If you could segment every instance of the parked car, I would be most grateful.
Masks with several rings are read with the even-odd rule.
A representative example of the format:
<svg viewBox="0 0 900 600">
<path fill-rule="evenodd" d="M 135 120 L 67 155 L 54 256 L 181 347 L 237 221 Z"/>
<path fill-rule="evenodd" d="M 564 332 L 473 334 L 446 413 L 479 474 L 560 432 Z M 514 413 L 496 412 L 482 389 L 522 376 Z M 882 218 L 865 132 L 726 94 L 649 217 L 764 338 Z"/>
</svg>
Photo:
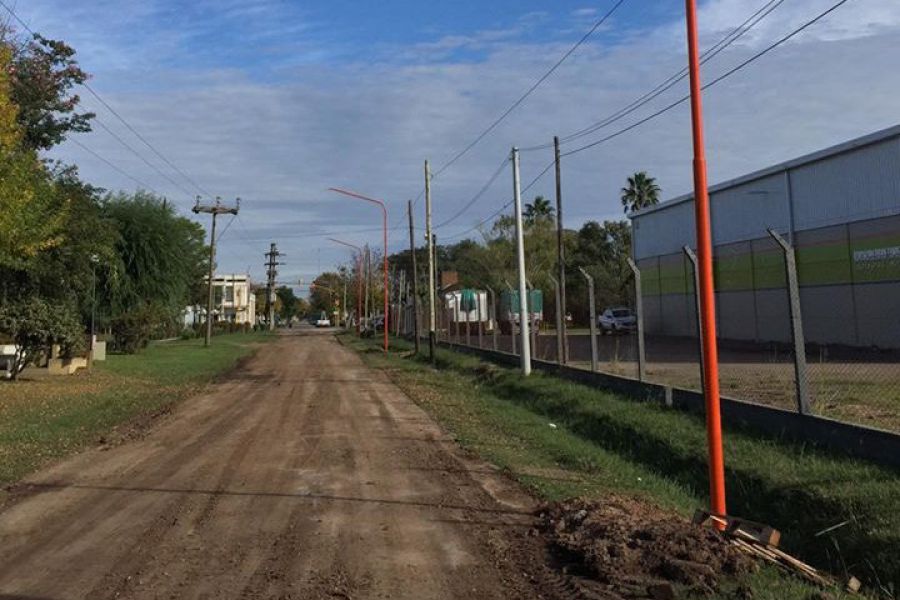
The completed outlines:
<svg viewBox="0 0 900 600">
<path fill-rule="evenodd" d="M 601 334 L 610 333 L 617 333 L 631 331 L 636 328 L 636 317 L 630 308 L 624 307 L 606 308 L 598 317 L 598 324 Z"/>
<path fill-rule="evenodd" d="M 318 327 L 331 327 L 331 323 L 327 316 L 327 315 L 324 311 L 320 313 L 319 317 L 316 321 L 315 326 Z"/>
</svg>

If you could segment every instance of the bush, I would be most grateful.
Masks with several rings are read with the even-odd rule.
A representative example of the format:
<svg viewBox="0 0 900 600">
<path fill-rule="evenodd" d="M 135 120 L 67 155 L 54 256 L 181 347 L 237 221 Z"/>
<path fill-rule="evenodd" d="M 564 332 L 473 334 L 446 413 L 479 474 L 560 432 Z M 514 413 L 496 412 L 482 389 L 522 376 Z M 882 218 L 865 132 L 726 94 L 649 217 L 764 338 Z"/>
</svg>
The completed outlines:
<svg viewBox="0 0 900 600">
<path fill-rule="evenodd" d="M 39 297 L 32 297 L 10 303 L 0 307 L 0 334 L 9 338 L 18 347 L 13 361 L 11 378 L 15 379 L 24 367 L 35 360 L 41 354 L 49 354 L 54 343 L 61 345 L 62 356 L 70 356 L 75 352 L 84 348 L 83 328 L 73 309 L 65 305 L 52 305 Z"/>
<path fill-rule="evenodd" d="M 116 351 L 128 354 L 135 354 L 147 346 L 154 333 L 160 331 L 160 327 L 169 321 L 169 315 L 159 307 L 152 305 L 146 305 L 134 309 L 112 319 L 111 326 Z"/>
</svg>

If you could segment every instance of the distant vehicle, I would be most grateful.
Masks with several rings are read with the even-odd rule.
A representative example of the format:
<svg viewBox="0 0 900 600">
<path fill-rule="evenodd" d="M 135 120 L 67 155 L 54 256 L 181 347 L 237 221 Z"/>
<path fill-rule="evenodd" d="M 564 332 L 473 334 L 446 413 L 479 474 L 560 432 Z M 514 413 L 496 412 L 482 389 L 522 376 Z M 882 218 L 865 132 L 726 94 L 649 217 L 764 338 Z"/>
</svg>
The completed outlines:
<svg viewBox="0 0 900 600">
<path fill-rule="evenodd" d="M 636 328 L 636 317 L 630 308 L 624 307 L 606 308 L 598 317 L 598 324 L 601 334 L 610 333 L 617 333 L 631 331 Z"/>
<path fill-rule="evenodd" d="M 315 325 L 317 327 L 331 327 L 331 323 L 326 314 L 323 310 L 320 314 L 318 319 L 316 320 Z"/>
</svg>

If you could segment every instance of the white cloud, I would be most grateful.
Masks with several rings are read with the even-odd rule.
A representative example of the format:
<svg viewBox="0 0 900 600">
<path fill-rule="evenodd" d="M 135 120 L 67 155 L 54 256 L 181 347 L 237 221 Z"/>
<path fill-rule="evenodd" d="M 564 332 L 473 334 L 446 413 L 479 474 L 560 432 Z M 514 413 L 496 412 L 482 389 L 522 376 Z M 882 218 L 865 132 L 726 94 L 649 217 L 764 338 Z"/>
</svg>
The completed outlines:
<svg viewBox="0 0 900 600">
<path fill-rule="evenodd" d="M 286 272 L 308 273 L 349 255 L 318 237 L 299 237 L 320 232 L 343 232 L 349 242 L 379 244 L 377 210 L 327 193 L 326 187 L 340 185 L 388 199 L 391 225 L 403 221 L 404 203 L 422 188 L 422 161 L 428 157 L 437 168 L 483 129 L 567 49 L 571 43 L 528 42 L 510 33 L 539 15 L 512 23 L 509 28 L 439 39 L 429 47 L 401 47 L 367 62 L 345 63 L 314 62 L 294 65 L 276 85 L 238 71 L 175 72 L 146 65 L 139 75 L 159 83 L 164 91 L 106 92 L 107 99 L 174 161 L 214 193 L 245 198 L 240 223 L 223 241 L 223 269 L 237 269 L 260 263 L 269 238 L 288 254 Z M 900 78 L 893 64 L 900 37 L 900 5 L 886 0 L 852 0 L 820 25 L 705 94 L 710 179 L 717 182 L 896 123 Z M 684 66 L 683 22 L 671 22 L 610 45 L 597 42 L 585 46 L 483 142 L 434 182 L 436 222 L 450 216 L 485 183 L 513 144 L 532 145 L 575 130 L 618 109 Z M 567 218 L 575 220 L 621 217 L 618 191 L 627 175 L 642 168 L 658 178 L 667 198 L 690 190 L 691 182 L 689 119 L 684 106 L 617 139 L 566 159 L 563 171 Z M 704 80 L 709 80 L 786 31 L 821 11 L 828 1 L 786 2 L 740 44 L 705 65 Z M 739 0 L 713 0 L 702 5 L 701 20 L 705 38 L 716 39 L 755 10 Z M 85 143 L 174 197 L 171 187 L 101 132 L 83 137 Z M 492 212 L 509 198 L 510 177 L 505 173 L 470 212 L 437 234 L 443 240 Z M 68 144 L 58 154 L 78 162 L 87 178 L 101 185 L 132 187 L 130 182 Z M 552 159 L 552 150 L 522 154 L 523 182 L 527 182 Z M 455 62 L 445 50 L 473 46 L 485 52 L 478 61 Z M 683 83 L 633 117 L 642 116 L 686 92 Z M 528 193 L 552 196 L 552 172 Z M 394 247 L 406 246 L 406 230 L 398 229 Z M 404 53 L 419 53 L 415 63 L 400 60 Z M 101 71 L 95 86 L 111 90 Z M 627 118 L 597 136 L 633 121 Z M 181 193 L 180 205 L 186 208 L 190 199 Z"/>
</svg>

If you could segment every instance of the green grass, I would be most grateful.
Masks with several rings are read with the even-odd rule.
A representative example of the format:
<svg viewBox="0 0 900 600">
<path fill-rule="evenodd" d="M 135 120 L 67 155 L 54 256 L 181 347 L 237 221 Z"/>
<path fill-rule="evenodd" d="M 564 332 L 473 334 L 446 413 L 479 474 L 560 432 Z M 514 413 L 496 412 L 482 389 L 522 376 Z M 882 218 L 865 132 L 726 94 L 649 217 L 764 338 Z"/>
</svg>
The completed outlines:
<svg viewBox="0 0 900 600">
<path fill-rule="evenodd" d="M 540 373 L 524 380 L 516 370 L 486 364 L 475 358 L 443 350 L 438 351 L 438 370 L 432 370 L 422 359 L 410 360 L 396 354 L 386 358 L 373 351 L 375 344 L 345 336 L 346 343 L 364 352 L 367 361 L 390 370 L 397 382 L 463 444 L 509 472 L 542 497 L 550 499 L 615 492 L 641 496 L 687 515 L 708 502 L 705 428 L 702 418 L 652 404 L 639 402 Z M 799 445 L 760 437 L 747 430 L 727 430 L 725 444 L 729 513 L 770 524 L 782 530 L 782 548 L 840 576 L 849 572 L 886 595 L 900 584 L 900 473 Z M 764 573 L 759 576 L 766 594 L 784 584 Z M 816 533 L 846 521 L 844 525 L 825 535 Z M 404 341 L 394 341 L 395 349 L 410 349 Z M 757 597 L 795 597 L 782 592 Z"/>
<path fill-rule="evenodd" d="M 93 372 L 81 372 L 73 376 L 37 377 L 16 382 L 0 382 L 0 485 L 12 483 L 47 464 L 97 442 L 118 426 L 161 411 L 198 390 L 216 375 L 231 368 L 237 360 L 251 353 L 256 345 L 270 338 L 267 334 L 234 334 L 214 337 L 211 348 L 203 348 L 202 339 L 152 344 L 139 355 L 108 355 L 107 361 L 95 363 Z"/>
</svg>

